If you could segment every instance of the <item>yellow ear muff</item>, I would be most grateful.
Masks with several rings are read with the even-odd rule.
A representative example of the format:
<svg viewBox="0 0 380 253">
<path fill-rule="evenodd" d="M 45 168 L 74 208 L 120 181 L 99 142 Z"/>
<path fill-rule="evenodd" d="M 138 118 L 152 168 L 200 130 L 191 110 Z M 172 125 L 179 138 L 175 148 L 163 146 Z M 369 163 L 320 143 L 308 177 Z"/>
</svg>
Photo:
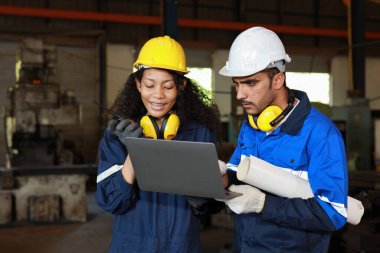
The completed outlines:
<svg viewBox="0 0 380 253">
<path fill-rule="evenodd" d="M 255 129 L 259 129 L 255 121 L 256 121 L 255 116 L 251 115 L 248 115 L 249 124 Z"/>
<path fill-rule="evenodd" d="M 280 107 L 272 105 L 273 106 L 268 106 L 259 116 L 257 119 L 257 124 L 260 129 L 261 130 L 267 132 L 272 130 L 277 126 L 271 126 L 270 122 L 277 118 L 282 112 L 282 110 Z"/>
<path fill-rule="evenodd" d="M 166 115 L 162 124 L 161 129 L 158 126 L 154 117 L 147 115 L 141 118 L 140 125 L 142 127 L 144 136 L 147 138 L 160 139 L 170 140 L 174 138 L 176 136 L 178 129 L 180 125 L 180 121 L 179 117 L 175 114 L 168 114 L 170 115 Z"/>
<path fill-rule="evenodd" d="M 140 125 L 143 130 L 143 133 L 146 138 L 148 138 L 157 139 L 158 137 L 157 131 L 155 125 L 156 125 L 154 120 L 152 121 L 150 117 L 146 115 L 145 117 L 144 115 L 140 121 Z"/>
<path fill-rule="evenodd" d="M 274 105 L 269 106 L 262 111 L 259 115 L 248 115 L 249 124 L 255 129 L 258 129 L 266 132 L 271 131 L 290 113 L 294 107 L 295 96 L 294 95 L 291 90 L 288 89 L 288 97 L 287 101 L 288 103 L 287 107 L 283 110 L 279 107 Z"/>
<path fill-rule="evenodd" d="M 161 128 L 164 129 L 163 134 L 164 139 L 166 140 L 170 140 L 174 138 L 177 134 L 178 129 L 180 125 L 180 121 L 179 117 L 175 114 L 170 114 L 169 118 L 167 120 L 165 125 L 163 124 Z"/>
<path fill-rule="evenodd" d="M 267 132 L 272 130 L 277 126 L 272 126 L 270 123 L 274 120 L 282 113 L 282 109 L 278 106 L 272 105 L 273 106 L 269 106 L 262 112 L 260 114 L 256 119 L 252 115 L 248 115 L 248 119 L 251 126 L 256 129 Z"/>
</svg>

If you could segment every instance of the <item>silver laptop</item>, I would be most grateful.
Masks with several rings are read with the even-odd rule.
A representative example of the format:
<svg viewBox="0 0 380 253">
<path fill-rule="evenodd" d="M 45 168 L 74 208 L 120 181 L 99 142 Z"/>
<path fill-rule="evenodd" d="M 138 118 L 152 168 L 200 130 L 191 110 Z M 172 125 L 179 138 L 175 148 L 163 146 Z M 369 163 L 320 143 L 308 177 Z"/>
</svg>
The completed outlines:
<svg viewBox="0 0 380 253">
<path fill-rule="evenodd" d="M 127 147 L 140 189 L 146 191 L 150 191 L 202 197 L 221 199 L 227 199 L 242 195 L 239 193 L 226 191 L 223 186 L 219 168 L 217 154 L 215 145 L 211 143 L 168 140 L 158 140 L 143 138 L 131 138 L 127 137 Z"/>
</svg>

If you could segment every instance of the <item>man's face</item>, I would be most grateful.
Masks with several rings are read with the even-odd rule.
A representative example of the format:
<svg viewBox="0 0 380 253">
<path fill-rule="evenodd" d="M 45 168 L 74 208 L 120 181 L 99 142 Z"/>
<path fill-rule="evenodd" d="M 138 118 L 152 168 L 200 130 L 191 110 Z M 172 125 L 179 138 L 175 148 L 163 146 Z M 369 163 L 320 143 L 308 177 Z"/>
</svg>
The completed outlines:
<svg viewBox="0 0 380 253">
<path fill-rule="evenodd" d="M 267 74 L 262 72 L 260 72 L 250 76 L 244 77 L 236 77 L 232 78 L 234 84 L 236 89 L 237 94 L 236 98 L 240 101 L 244 109 L 248 114 L 255 115 L 259 114 L 268 106 L 272 104 L 275 97 L 270 80 Z"/>
</svg>

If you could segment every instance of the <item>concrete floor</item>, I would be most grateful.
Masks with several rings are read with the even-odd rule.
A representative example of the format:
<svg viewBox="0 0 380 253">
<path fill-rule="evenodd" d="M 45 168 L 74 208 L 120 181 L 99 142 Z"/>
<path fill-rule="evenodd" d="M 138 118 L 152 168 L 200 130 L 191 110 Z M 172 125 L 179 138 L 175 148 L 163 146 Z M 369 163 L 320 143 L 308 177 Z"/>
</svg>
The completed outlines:
<svg viewBox="0 0 380 253">
<path fill-rule="evenodd" d="M 93 193 L 87 193 L 87 207 L 88 221 L 83 223 L 70 223 L 66 224 L 11 226 L 0 226 L 0 253 L 107 253 L 108 248 L 111 238 L 111 229 L 113 220 L 112 216 L 99 208 L 96 203 Z M 363 220 L 360 225 L 355 226 L 349 225 L 334 235 L 330 243 L 330 253 L 373 252 L 380 253 L 379 227 L 380 219 L 374 221 L 368 220 Z M 201 231 L 201 238 L 203 245 L 204 253 L 231 253 L 227 246 L 231 245 L 232 239 L 232 232 L 231 228 L 224 228 L 217 226 L 211 226 Z M 218 214 L 213 216 L 213 224 L 232 226 L 230 216 Z"/>
<path fill-rule="evenodd" d="M 98 207 L 95 201 L 93 193 L 88 193 L 88 222 L 53 225 L 24 226 L 0 227 L 0 253 L 80 253 L 106 253 L 111 237 L 112 216 L 106 213 Z M 201 238 L 205 253 L 226 253 L 230 250 L 224 250 L 225 246 L 230 244 L 232 240 L 232 229 L 216 227 L 209 227 L 201 231 Z"/>
</svg>

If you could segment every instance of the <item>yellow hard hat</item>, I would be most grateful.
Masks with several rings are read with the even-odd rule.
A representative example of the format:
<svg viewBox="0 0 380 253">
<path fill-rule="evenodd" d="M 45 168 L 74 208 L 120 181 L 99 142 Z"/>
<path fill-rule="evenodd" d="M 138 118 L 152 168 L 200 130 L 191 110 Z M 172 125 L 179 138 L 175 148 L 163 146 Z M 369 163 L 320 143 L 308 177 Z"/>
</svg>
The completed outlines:
<svg viewBox="0 0 380 253">
<path fill-rule="evenodd" d="M 140 66 L 144 66 L 154 68 L 159 68 L 177 71 L 185 74 L 189 72 L 186 65 L 186 57 L 183 49 L 181 45 L 176 41 L 168 36 L 162 36 L 153 38 L 146 42 L 140 51 L 138 58 L 134 64 L 134 66 L 137 70 Z"/>
</svg>

